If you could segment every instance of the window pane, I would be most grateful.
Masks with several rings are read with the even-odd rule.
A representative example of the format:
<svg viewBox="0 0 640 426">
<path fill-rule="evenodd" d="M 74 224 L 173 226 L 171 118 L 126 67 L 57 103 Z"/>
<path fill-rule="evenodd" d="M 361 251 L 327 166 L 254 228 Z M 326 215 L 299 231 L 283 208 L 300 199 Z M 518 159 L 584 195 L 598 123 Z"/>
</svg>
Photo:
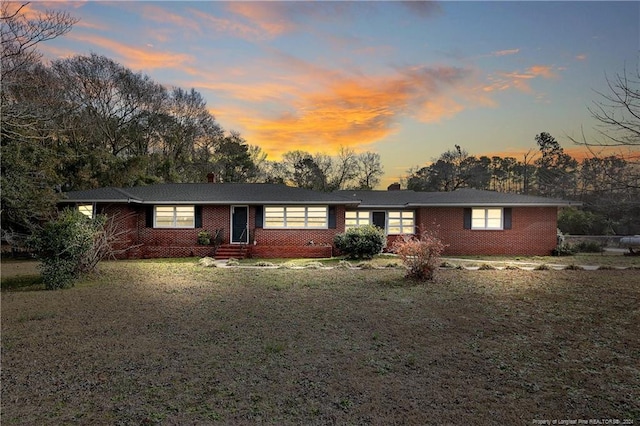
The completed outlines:
<svg viewBox="0 0 640 426">
<path fill-rule="evenodd" d="M 388 234 L 400 234 L 401 232 L 401 228 L 396 226 L 389 226 L 388 230 Z"/>
<path fill-rule="evenodd" d="M 91 204 L 87 204 L 85 205 L 79 205 L 78 207 L 78 211 L 88 217 L 91 218 L 93 217 L 93 205 Z"/>
<path fill-rule="evenodd" d="M 487 209 L 487 217 L 490 219 L 500 219 L 501 217 L 502 209 Z"/>
<path fill-rule="evenodd" d="M 325 218 L 309 218 L 307 224 L 308 227 L 312 227 L 316 228 L 325 227 L 327 226 L 327 222 Z"/>
<path fill-rule="evenodd" d="M 483 209 L 473 209 L 472 212 L 472 220 L 479 220 L 481 219 L 484 224 L 485 214 L 485 210 Z"/>
<path fill-rule="evenodd" d="M 282 218 L 266 218 L 265 221 L 265 227 L 284 227 L 284 222 Z"/>
<path fill-rule="evenodd" d="M 176 227 L 194 227 L 195 221 L 194 206 L 176 206 Z"/>
<path fill-rule="evenodd" d="M 390 211 L 388 212 L 388 216 L 391 220 L 391 218 L 400 218 L 401 216 L 401 212 L 399 211 Z"/>
<path fill-rule="evenodd" d="M 300 216 L 304 216 L 305 212 L 305 208 L 303 207 L 288 207 L 287 206 L 286 211 L 287 216 L 294 216 L 298 217 Z"/>
<path fill-rule="evenodd" d="M 287 217 L 286 222 L 286 227 L 304 227 L 305 223 L 305 218 L 303 217 L 300 218 L 296 217 Z"/>
<path fill-rule="evenodd" d="M 500 229 L 501 227 L 501 221 L 498 217 L 498 219 L 488 219 L 487 222 L 487 228 Z"/>
<path fill-rule="evenodd" d="M 345 214 L 345 218 L 348 219 L 353 219 L 357 218 L 360 212 L 352 211 L 346 211 Z"/>
<path fill-rule="evenodd" d="M 472 228 L 484 228 L 485 226 L 485 222 L 484 217 L 482 218 L 473 218 L 472 221 Z"/>
<path fill-rule="evenodd" d="M 167 206 L 155 206 L 155 227 L 174 227 L 174 208 Z"/>
<path fill-rule="evenodd" d="M 412 225 L 404 225 L 402 228 L 402 233 L 405 234 L 413 234 L 414 232 L 414 226 Z"/>
<path fill-rule="evenodd" d="M 327 210 L 323 208 L 324 209 L 313 209 L 312 211 L 311 207 L 308 212 L 308 216 L 311 217 L 326 217 L 327 213 Z"/>
<path fill-rule="evenodd" d="M 265 217 L 284 217 L 284 208 L 282 207 L 266 207 L 265 210 Z"/>
</svg>

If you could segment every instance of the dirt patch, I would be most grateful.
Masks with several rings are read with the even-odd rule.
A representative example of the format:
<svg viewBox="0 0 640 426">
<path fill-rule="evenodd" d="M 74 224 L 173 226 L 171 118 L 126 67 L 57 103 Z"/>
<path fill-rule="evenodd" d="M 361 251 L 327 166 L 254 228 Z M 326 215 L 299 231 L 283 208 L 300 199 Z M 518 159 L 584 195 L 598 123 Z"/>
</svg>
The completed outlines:
<svg viewBox="0 0 640 426">
<path fill-rule="evenodd" d="M 201 268 L 191 263 L 156 262 L 108 262 L 100 274 L 67 291 L 6 292 L 2 294 L 2 424 L 328 424 L 532 424 L 533 419 L 639 418 L 640 414 L 640 309 L 640 290 L 636 271 L 442 271 L 436 284 L 417 284 L 404 281 L 402 270 L 309 270 Z"/>
</svg>

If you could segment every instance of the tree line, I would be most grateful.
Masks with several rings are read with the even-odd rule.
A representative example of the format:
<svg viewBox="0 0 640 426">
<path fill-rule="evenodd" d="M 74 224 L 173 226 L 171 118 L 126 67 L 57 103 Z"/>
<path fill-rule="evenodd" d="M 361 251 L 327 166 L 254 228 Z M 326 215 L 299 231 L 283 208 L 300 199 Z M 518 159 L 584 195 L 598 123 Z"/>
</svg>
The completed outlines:
<svg viewBox="0 0 640 426">
<path fill-rule="evenodd" d="M 1 171 L 3 228 L 25 229 L 49 215 L 62 192 L 108 186 L 120 187 L 173 182 L 205 182 L 207 174 L 213 172 L 219 182 L 275 182 L 324 191 L 349 188 L 371 189 L 377 185 L 383 173 L 379 155 L 371 152 L 357 153 L 345 147 L 335 156 L 296 151 L 285 153 L 281 162 L 269 161 L 260 147 L 249 145 L 239 132 L 224 130 L 209 111 L 202 95 L 197 90 L 163 86 L 144 74 L 135 72 L 107 57 L 95 54 L 74 56 L 45 63 L 37 49 L 38 44 L 66 34 L 77 21 L 66 12 L 50 11 L 28 18 L 25 13 L 26 4 L 3 2 L 2 7 L 1 141 L 2 167 Z"/>
<path fill-rule="evenodd" d="M 380 157 L 375 151 L 358 153 L 343 146 L 335 156 L 296 150 L 285 153 L 280 161 L 270 161 L 259 146 L 249 145 L 239 132 L 225 131 L 210 112 L 202 95 L 194 89 L 163 86 L 145 74 L 135 72 L 107 57 L 95 54 L 81 55 L 45 62 L 37 48 L 39 43 L 66 35 L 77 21 L 66 12 L 49 11 L 27 17 L 24 4 L 4 2 L 0 6 L 2 26 L 0 143 L 2 166 L 0 171 L 2 230 L 26 231 L 34 224 L 45 220 L 55 209 L 55 203 L 64 191 L 113 186 L 121 187 L 174 182 L 204 182 L 211 171 L 219 182 L 252 182 L 279 183 L 322 191 L 342 189 L 374 189 L 384 173 Z M 450 191 L 464 187 L 581 200 L 585 206 L 572 222 L 582 222 L 580 233 L 638 233 L 640 175 L 637 161 L 631 161 L 620 156 L 594 156 L 580 161 L 570 157 L 550 134 L 543 132 L 535 137 L 537 149 L 532 149 L 521 158 L 473 156 L 459 146 L 442 154 L 427 166 L 410 170 L 404 182 L 406 188 L 419 191 Z M 640 78 L 628 78 L 626 73 L 609 82 L 611 93 L 589 110 L 603 125 L 601 142 L 577 141 L 587 146 L 640 146 Z"/>
<path fill-rule="evenodd" d="M 442 154 L 429 165 L 409 170 L 405 183 L 407 189 L 419 191 L 451 191 L 462 188 L 468 188 L 525 194 L 580 201 L 584 204 L 582 210 L 569 209 L 560 213 L 560 224 L 563 231 L 575 234 L 623 234 L 640 232 L 640 176 L 638 163 L 616 155 L 587 157 L 579 161 L 566 153 L 558 141 L 546 131 L 534 136 L 538 149 L 531 149 L 520 159 L 508 156 L 473 156 L 458 145 Z"/>
</svg>

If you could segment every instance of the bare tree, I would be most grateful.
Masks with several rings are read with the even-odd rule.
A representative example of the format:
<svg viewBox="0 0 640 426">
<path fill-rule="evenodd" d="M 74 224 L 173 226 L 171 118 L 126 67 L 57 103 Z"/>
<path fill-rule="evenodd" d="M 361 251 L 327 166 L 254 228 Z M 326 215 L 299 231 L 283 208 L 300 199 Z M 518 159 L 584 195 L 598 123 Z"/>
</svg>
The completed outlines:
<svg viewBox="0 0 640 426">
<path fill-rule="evenodd" d="M 614 79 L 606 78 L 610 94 L 595 91 L 602 99 L 595 102 L 593 106 L 588 109 L 592 116 L 600 123 L 599 130 L 602 139 L 595 141 L 582 140 L 584 144 L 590 146 L 619 146 L 636 147 L 640 146 L 640 70 L 636 69 L 635 74 L 630 76 L 625 69 L 622 74 L 617 74 Z"/>
<path fill-rule="evenodd" d="M 626 161 L 628 165 L 626 173 L 615 176 L 608 176 L 609 179 L 616 181 L 621 185 L 635 190 L 640 189 L 640 130 L 640 71 L 637 66 L 635 72 L 629 73 L 625 67 L 621 74 L 616 74 L 614 78 L 605 77 L 609 91 L 608 93 L 596 91 L 600 99 L 594 102 L 588 110 L 598 123 L 596 130 L 600 138 L 590 140 L 583 133 L 581 139 L 570 138 L 574 143 L 588 147 L 594 159 L 611 155 L 611 149 L 618 149 L 616 156 Z"/>
<path fill-rule="evenodd" d="M 379 183 L 381 178 L 384 173 L 380 155 L 377 153 L 367 151 L 360 154 L 356 157 L 356 189 L 368 189 L 370 190 L 376 187 Z"/>
<path fill-rule="evenodd" d="M 10 78 L 16 73 L 40 61 L 41 55 L 36 49 L 37 44 L 54 39 L 67 33 L 78 20 L 72 17 L 66 12 L 49 10 L 43 13 L 38 13 L 32 18 L 27 18 L 26 13 L 29 3 L 17 3 L 6 1 L 0 5 L 0 19 L 2 23 L 0 33 L 2 48 L 1 56 L 2 66 L 2 81 L 4 86 L 5 80 Z"/>
</svg>

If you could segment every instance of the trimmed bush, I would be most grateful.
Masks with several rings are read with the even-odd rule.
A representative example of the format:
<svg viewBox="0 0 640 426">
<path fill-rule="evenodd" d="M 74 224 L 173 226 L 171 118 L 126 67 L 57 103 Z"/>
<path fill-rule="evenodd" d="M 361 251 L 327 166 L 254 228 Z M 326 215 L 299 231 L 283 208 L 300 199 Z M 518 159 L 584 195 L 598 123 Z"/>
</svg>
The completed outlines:
<svg viewBox="0 0 640 426">
<path fill-rule="evenodd" d="M 386 237 L 383 230 L 373 225 L 367 225 L 348 229 L 345 233 L 339 234 L 334 237 L 334 244 L 338 250 L 350 259 L 371 259 L 377 254 L 381 253 L 386 244 Z"/>
</svg>

